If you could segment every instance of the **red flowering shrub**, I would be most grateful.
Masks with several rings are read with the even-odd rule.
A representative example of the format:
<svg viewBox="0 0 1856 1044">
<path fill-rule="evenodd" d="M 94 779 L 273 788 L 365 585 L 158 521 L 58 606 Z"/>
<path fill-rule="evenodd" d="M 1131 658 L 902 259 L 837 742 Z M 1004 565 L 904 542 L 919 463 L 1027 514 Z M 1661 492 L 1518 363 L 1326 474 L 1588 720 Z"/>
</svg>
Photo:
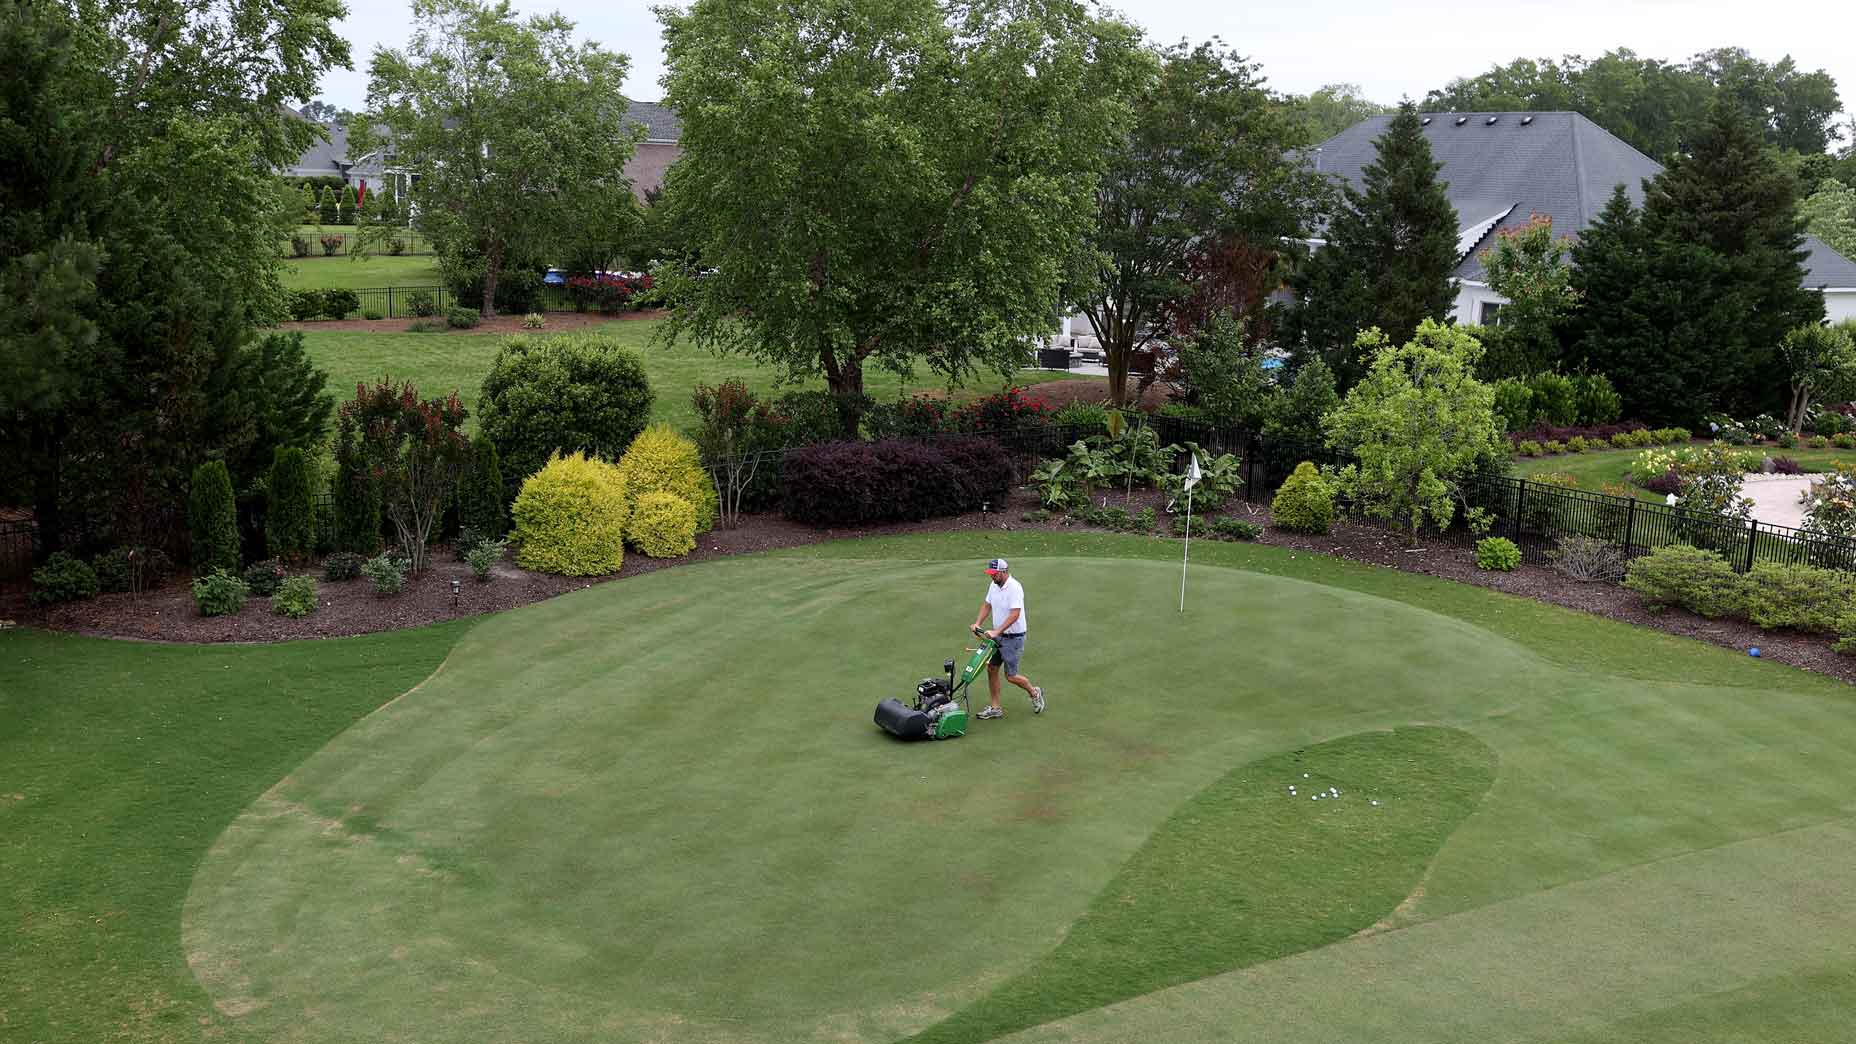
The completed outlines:
<svg viewBox="0 0 1856 1044">
<path fill-rule="evenodd" d="M 1009 431 L 1044 422 L 1048 410 L 1042 403 L 1025 399 L 1021 388 L 1015 386 L 1001 393 L 974 400 L 963 405 L 948 416 L 945 430 L 971 432 Z"/>
<path fill-rule="evenodd" d="M 568 279 L 566 285 L 576 311 L 584 312 L 592 308 L 602 313 L 611 313 L 631 306 L 636 299 L 653 288 L 653 278 L 648 274 L 636 276 L 600 273 L 593 275 L 573 276 Z"/>
</svg>

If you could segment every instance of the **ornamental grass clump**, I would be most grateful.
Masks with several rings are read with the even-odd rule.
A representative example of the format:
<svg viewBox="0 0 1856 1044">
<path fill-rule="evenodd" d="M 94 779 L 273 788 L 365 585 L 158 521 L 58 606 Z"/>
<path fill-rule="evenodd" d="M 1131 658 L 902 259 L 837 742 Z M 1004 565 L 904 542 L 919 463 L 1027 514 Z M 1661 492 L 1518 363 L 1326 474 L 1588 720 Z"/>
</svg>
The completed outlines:
<svg viewBox="0 0 1856 1044">
<path fill-rule="evenodd" d="M 570 576 L 595 576 L 617 572 L 623 563 L 627 506 L 623 473 L 615 466 L 578 452 L 565 457 L 557 455 L 524 482 L 512 508 L 518 563 L 527 569 Z"/>
</svg>

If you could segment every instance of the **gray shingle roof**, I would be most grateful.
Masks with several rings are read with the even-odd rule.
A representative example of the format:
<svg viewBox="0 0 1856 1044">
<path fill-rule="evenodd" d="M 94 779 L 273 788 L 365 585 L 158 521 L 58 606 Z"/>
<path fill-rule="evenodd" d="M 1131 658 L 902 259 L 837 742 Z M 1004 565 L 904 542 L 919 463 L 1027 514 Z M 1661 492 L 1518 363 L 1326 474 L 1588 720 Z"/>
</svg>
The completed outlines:
<svg viewBox="0 0 1856 1044">
<path fill-rule="evenodd" d="M 1635 204 L 1643 203 L 1642 181 L 1661 172 L 1662 166 L 1580 114 L 1570 112 L 1486 113 L 1426 113 L 1425 135 L 1442 170 L 1438 174 L 1458 215 L 1459 230 L 1468 233 L 1507 211 L 1506 217 L 1489 225 L 1462 258 L 1454 274 L 1464 280 L 1485 281 L 1487 276 L 1476 254 L 1488 247 L 1495 230 L 1523 226 L 1535 212 L 1551 217 L 1556 234 L 1577 234 L 1595 221 L 1617 185 L 1623 185 Z M 1392 116 L 1370 117 L 1320 145 L 1318 157 L 1321 170 L 1343 176 L 1359 188 L 1362 169 L 1376 158 L 1375 140 L 1385 132 Z M 1807 237 L 1807 287 L 1856 287 L 1856 264 L 1814 237 Z"/>
<path fill-rule="evenodd" d="M 645 128 L 646 140 L 673 142 L 680 140 L 680 121 L 673 111 L 660 103 L 628 100 L 626 118 L 628 124 L 639 125 Z"/>
<path fill-rule="evenodd" d="M 1811 253 L 1806 262 L 1808 277 L 1805 284 L 1813 288 L 1846 289 L 1856 289 L 1856 261 L 1842 255 L 1816 236 L 1806 235 L 1805 248 Z"/>
<path fill-rule="evenodd" d="M 1595 221 L 1616 185 L 1623 184 L 1635 202 L 1642 203 L 1642 180 L 1659 172 L 1662 167 L 1576 112 L 1534 113 L 1428 113 L 1424 131 L 1436 160 L 1443 164 L 1439 176 L 1458 215 L 1459 229 L 1468 230 L 1503 214 L 1465 254 L 1455 273 L 1460 278 L 1480 281 L 1487 277 L 1476 254 L 1487 246 L 1496 230 L 1524 226 L 1535 213 L 1551 217 L 1556 234 L 1578 233 Z M 1321 144 L 1318 159 L 1321 170 L 1343 176 L 1359 187 L 1362 170 L 1376 158 L 1375 140 L 1385 133 L 1392 116 L 1371 117 Z"/>
</svg>

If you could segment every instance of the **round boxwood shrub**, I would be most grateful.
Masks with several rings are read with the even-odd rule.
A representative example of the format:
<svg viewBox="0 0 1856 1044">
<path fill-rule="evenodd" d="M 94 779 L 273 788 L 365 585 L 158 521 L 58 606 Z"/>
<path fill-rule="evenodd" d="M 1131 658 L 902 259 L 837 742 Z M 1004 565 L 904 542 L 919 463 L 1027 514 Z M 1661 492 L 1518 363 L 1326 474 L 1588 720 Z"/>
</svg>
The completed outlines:
<svg viewBox="0 0 1856 1044">
<path fill-rule="evenodd" d="M 243 579 L 251 593 L 261 596 L 269 596 L 277 590 L 288 576 L 287 568 L 281 560 L 273 558 L 254 562 L 243 571 Z"/>
<path fill-rule="evenodd" d="M 174 562 L 161 548 L 118 546 L 96 556 L 91 563 L 101 591 L 110 593 L 155 589 L 164 584 L 174 572 Z"/>
<path fill-rule="evenodd" d="M 469 329 L 478 326 L 481 321 L 481 313 L 477 310 L 460 307 L 452 307 L 447 311 L 446 316 L 447 325 L 454 329 Z"/>
<path fill-rule="evenodd" d="M 236 614 L 242 609 L 249 594 L 249 588 L 242 580 L 221 569 L 215 569 L 209 574 L 192 581 L 191 590 L 199 612 L 204 616 L 219 616 Z"/>
<path fill-rule="evenodd" d="M 1312 462 L 1304 461 L 1299 464 L 1279 489 L 1272 503 L 1272 522 L 1278 529 L 1315 534 L 1326 534 L 1331 526 L 1335 511 L 1333 493 L 1328 483 Z"/>
<path fill-rule="evenodd" d="M 624 529 L 627 520 L 623 478 L 617 467 L 579 452 L 565 457 L 556 456 L 524 482 L 513 507 L 518 564 L 531 570 L 573 576 L 590 576 L 614 573 L 622 566 Z"/>
<path fill-rule="evenodd" d="M 236 505 L 229 473 L 224 461 L 209 461 L 195 469 L 189 491 L 188 512 L 191 542 L 192 565 L 196 575 L 208 575 L 216 568 L 231 573 L 238 569 L 241 559 Z"/>
<path fill-rule="evenodd" d="M 1475 552 L 1477 567 L 1484 570 L 1510 572 L 1517 568 L 1521 562 L 1521 552 L 1517 545 L 1507 538 L 1501 537 L 1489 537 L 1481 540 L 1477 543 Z"/>
<path fill-rule="evenodd" d="M 693 507 L 696 517 L 696 532 L 706 532 L 714 527 L 717 497 L 713 479 L 703 465 L 696 444 L 666 425 L 656 424 L 647 428 L 634 439 L 617 465 L 623 477 L 628 503 L 634 512 L 643 495 L 662 491 L 680 497 Z"/>
<path fill-rule="evenodd" d="M 361 576 L 367 557 L 353 552 L 337 552 L 328 556 L 324 562 L 324 580 L 337 582 L 356 579 Z"/>
<path fill-rule="evenodd" d="M 680 557 L 694 551 L 697 528 L 697 510 L 687 499 L 674 493 L 659 490 L 647 492 L 637 498 L 627 529 L 627 536 L 637 549 L 649 557 L 658 558 Z"/>
<path fill-rule="evenodd" d="M 35 605 L 50 605 L 86 599 L 99 593 L 99 582 L 96 572 L 82 560 L 66 552 L 57 552 L 48 557 L 44 564 L 32 572 L 33 588 L 29 600 Z"/>
<path fill-rule="evenodd" d="M 542 469 L 553 455 L 579 453 L 616 460 L 648 424 L 653 398 L 640 358 L 604 336 L 583 334 L 540 337 L 518 335 L 505 340 L 483 384 L 478 404 L 480 431 L 494 443 L 506 484 L 505 502 L 513 498 L 519 484 Z"/>
</svg>

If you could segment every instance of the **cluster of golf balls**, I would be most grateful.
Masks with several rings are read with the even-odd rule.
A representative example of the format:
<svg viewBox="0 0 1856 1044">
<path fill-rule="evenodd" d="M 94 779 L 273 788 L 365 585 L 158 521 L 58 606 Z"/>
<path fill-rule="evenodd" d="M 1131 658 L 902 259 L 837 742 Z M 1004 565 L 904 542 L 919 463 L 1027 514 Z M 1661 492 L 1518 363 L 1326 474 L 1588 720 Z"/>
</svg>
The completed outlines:
<svg viewBox="0 0 1856 1044">
<path fill-rule="evenodd" d="M 1341 791 L 1337 788 L 1331 786 L 1325 790 L 1319 791 L 1310 796 L 1312 801 L 1321 801 L 1324 797 L 1332 800 L 1341 797 Z M 1296 784 L 1289 784 L 1287 793 L 1292 797 L 1299 796 Z M 1378 800 L 1374 799 L 1369 803 L 1376 808 L 1379 804 Z M 1310 779 L 1309 773 L 1302 773 L 1302 779 Z"/>
</svg>

